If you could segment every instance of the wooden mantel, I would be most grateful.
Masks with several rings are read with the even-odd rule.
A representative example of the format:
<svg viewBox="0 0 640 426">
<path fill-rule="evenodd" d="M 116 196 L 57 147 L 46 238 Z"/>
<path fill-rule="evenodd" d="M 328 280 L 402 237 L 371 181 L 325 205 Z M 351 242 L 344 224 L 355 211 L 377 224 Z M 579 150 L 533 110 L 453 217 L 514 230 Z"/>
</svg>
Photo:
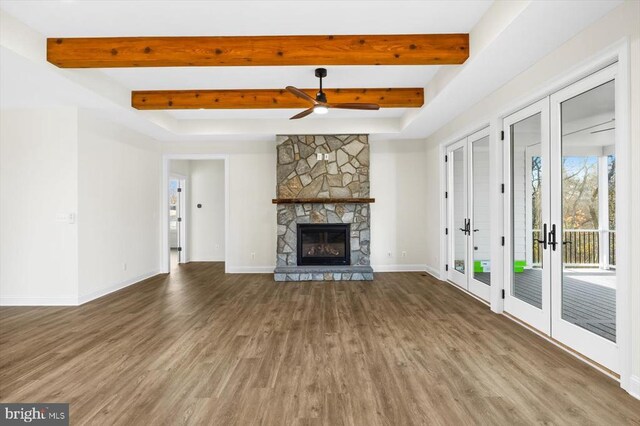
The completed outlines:
<svg viewBox="0 0 640 426">
<path fill-rule="evenodd" d="M 326 204 L 349 204 L 353 203 L 358 204 L 374 203 L 376 198 L 277 198 L 272 200 L 272 204 L 311 204 L 315 203 Z"/>
</svg>

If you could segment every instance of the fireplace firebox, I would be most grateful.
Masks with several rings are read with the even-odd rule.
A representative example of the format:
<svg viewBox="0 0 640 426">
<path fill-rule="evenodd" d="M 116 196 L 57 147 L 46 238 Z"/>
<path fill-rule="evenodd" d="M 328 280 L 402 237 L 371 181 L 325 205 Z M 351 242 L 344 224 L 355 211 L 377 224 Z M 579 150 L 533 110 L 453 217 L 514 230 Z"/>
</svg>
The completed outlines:
<svg viewBox="0 0 640 426">
<path fill-rule="evenodd" d="M 297 224 L 297 265 L 350 265 L 350 224 Z"/>
</svg>

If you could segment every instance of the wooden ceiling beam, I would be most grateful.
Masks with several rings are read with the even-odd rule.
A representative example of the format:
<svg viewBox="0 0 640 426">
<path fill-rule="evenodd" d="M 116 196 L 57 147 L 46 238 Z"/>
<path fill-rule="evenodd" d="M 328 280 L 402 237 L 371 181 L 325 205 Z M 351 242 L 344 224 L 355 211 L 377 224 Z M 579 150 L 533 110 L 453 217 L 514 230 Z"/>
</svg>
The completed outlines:
<svg viewBox="0 0 640 426">
<path fill-rule="evenodd" d="M 265 109 L 306 108 L 310 105 L 284 89 L 240 89 L 236 90 L 185 90 L 163 91 L 132 91 L 132 106 L 137 109 L 144 110 L 215 109 Z M 356 89 L 323 89 L 330 103 L 377 103 L 383 108 L 408 108 L 421 107 L 424 102 L 424 90 L 420 88 L 360 88 Z M 312 97 L 316 95 L 317 89 L 301 89 Z"/>
<path fill-rule="evenodd" d="M 334 35 L 260 36 L 212 37 L 121 37 L 99 38 L 47 38 L 47 60 L 58 67 L 65 68 L 159 67 L 206 66 L 272 66 L 305 65 L 436 65 L 464 63 L 469 55 L 469 34 L 418 34 L 414 35 Z"/>
</svg>

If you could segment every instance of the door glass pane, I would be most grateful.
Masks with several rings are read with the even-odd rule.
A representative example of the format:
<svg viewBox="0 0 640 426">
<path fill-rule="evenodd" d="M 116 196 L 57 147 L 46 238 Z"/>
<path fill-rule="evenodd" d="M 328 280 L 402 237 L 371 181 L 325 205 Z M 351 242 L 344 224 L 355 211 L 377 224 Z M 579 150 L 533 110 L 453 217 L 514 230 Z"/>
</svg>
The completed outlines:
<svg viewBox="0 0 640 426">
<path fill-rule="evenodd" d="M 511 292 L 513 296 L 537 308 L 542 309 L 542 250 L 539 249 L 537 240 L 541 239 L 542 217 L 542 159 L 540 155 L 541 131 L 541 114 L 539 113 L 512 125 L 510 129 L 511 134 L 512 192 L 513 201 L 512 222 L 512 287 Z"/>
<path fill-rule="evenodd" d="M 464 274 L 466 270 L 466 243 L 467 239 L 464 231 L 466 223 L 466 186 L 464 180 L 465 176 L 464 163 L 464 148 L 461 147 L 452 152 L 453 178 L 452 187 L 453 207 L 453 233 L 454 231 L 453 245 L 454 267 L 456 271 Z"/>
<path fill-rule="evenodd" d="M 489 194 L 489 138 L 488 136 L 472 143 L 472 153 L 473 163 L 472 167 L 473 187 L 473 208 L 472 223 L 473 241 L 474 245 L 473 250 L 473 272 L 474 278 L 490 286 L 490 218 L 489 209 L 490 205 Z"/>
<path fill-rule="evenodd" d="M 562 258 L 563 262 L 562 297 L 562 318 L 595 334 L 615 342 L 616 338 L 615 206 L 615 139 L 614 80 L 561 103 L 562 133 Z"/>
</svg>

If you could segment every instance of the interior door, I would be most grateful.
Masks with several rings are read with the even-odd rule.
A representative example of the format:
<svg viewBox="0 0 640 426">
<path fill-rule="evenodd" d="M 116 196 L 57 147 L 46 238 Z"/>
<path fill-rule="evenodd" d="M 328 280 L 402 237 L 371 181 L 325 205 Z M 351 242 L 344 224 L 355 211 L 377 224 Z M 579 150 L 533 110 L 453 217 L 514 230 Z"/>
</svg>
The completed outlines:
<svg viewBox="0 0 640 426">
<path fill-rule="evenodd" d="M 468 196 L 467 191 L 467 147 L 466 138 L 447 147 L 447 169 L 448 173 L 447 180 L 448 242 L 448 280 L 466 289 L 468 288 L 468 240 L 467 236 L 469 231 L 467 205 Z"/>
<path fill-rule="evenodd" d="M 615 250 L 615 154 L 616 92 L 615 81 L 617 68 L 614 64 L 558 92 L 551 96 L 551 168 L 552 172 L 550 245 L 552 272 L 552 337 L 569 346 L 612 371 L 619 371 L 617 337 Z"/>
<path fill-rule="evenodd" d="M 548 235 L 550 214 L 549 199 L 549 100 L 546 98 L 519 111 L 504 119 L 505 173 L 505 223 L 506 227 L 505 250 L 506 257 L 504 274 L 505 280 L 505 311 L 526 323 L 550 335 L 551 325 L 550 283 L 551 277 Z"/>
</svg>

